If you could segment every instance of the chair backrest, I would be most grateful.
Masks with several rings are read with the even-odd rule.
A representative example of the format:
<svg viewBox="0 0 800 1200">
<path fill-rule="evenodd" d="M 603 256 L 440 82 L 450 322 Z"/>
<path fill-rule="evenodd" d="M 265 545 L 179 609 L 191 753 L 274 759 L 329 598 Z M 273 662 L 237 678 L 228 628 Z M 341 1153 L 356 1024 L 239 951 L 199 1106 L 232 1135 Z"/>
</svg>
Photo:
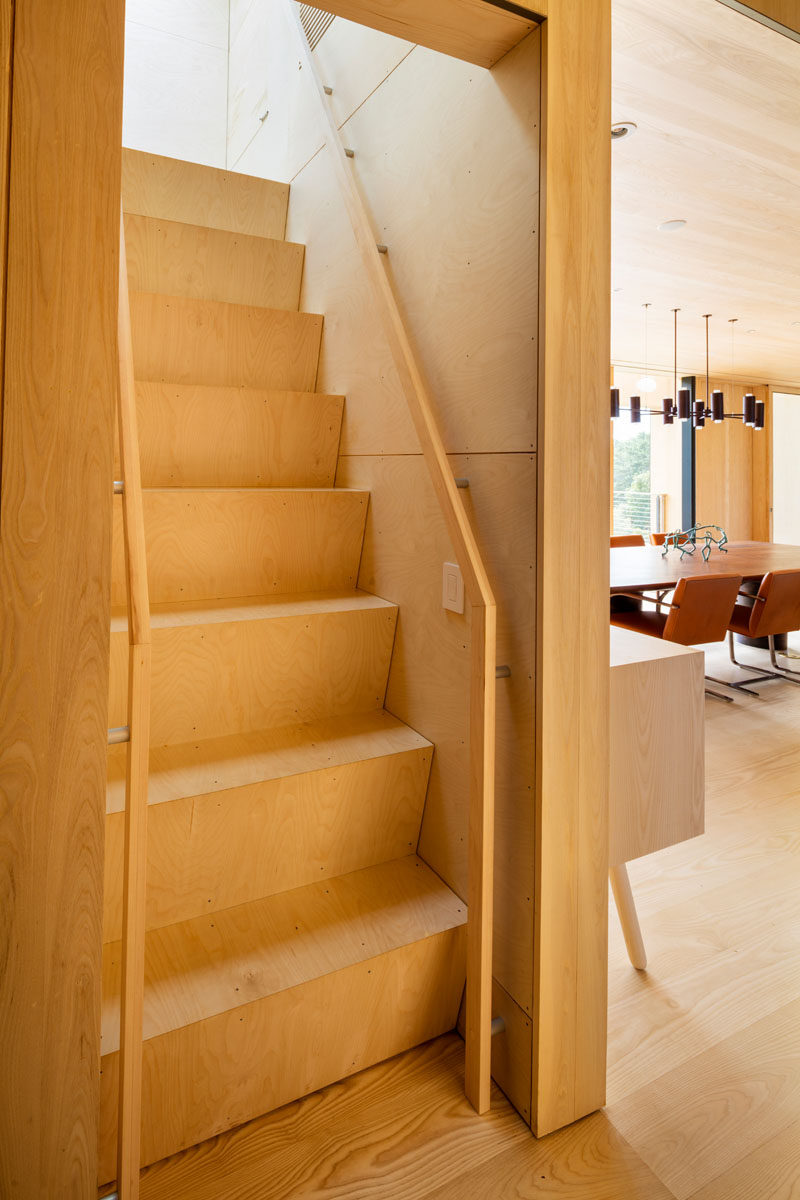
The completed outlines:
<svg viewBox="0 0 800 1200">
<path fill-rule="evenodd" d="M 774 570 L 763 577 L 749 622 L 749 637 L 764 637 L 775 634 L 783 634 L 800 628 L 800 570 Z"/>
<path fill-rule="evenodd" d="M 645 539 L 643 534 L 631 534 L 629 535 L 618 535 L 610 537 L 610 544 L 611 548 L 645 546 Z"/>
<path fill-rule="evenodd" d="M 715 576 L 682 578 L 678 581 L 662 635 L 664 639 L 687 645 L 698 645 L 709 642 L 720 641 L 725 638 L 743 577 L 735 575 L 713 575 Z"/>
<path fill-rule="evenodd" d="M 651 545 L 658 546 L 663 546 L 668 536 L 671 536 L 666 532 L 651 532 L 649 535 Z M 679 540 L 679 544 L 682 544 L 688 541 L 688 537 L 682 536 Z"/>
</svg>

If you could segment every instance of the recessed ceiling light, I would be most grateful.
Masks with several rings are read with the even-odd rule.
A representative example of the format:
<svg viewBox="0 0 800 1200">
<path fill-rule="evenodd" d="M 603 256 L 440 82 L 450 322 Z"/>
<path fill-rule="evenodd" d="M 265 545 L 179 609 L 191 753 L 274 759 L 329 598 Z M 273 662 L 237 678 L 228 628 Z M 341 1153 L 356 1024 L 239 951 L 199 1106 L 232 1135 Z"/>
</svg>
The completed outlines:
<svg viewBox="0 0 800 1200">
<path fill-rule="evenodd" d="M 758 331 L 755 329 L 750 329 L 745 332 L 748 334 L 754 334 Z"/>
<path fill-rule="evenodd" d="M 793 321 L 792 324 L 794 326 L 800 326 L 800 320 L 796 321 Z"/>
<path fill-rule="evenodd" d="M 667 232 L 676 231 L 682 229 L 688 222 L 684 219 L 674 219 L 665 221 L 658 225 L 658 231 Z"/>
<path fill-rule="evenodd" d="M 619 122 L 612 125 L 611 130 L 611 135 L 612 141 L 619 140 L 632 135 L 637 130 L 637 125 L 632 122 Z"/>
<path fill-rule="evenodd" d="M 622 287 L 616 287 L 612 289 L 614 293 L 618 293 L 622 291 Z M 795 324 L 800 324 L 800 322 L 796 322 Z"/>
</svg>

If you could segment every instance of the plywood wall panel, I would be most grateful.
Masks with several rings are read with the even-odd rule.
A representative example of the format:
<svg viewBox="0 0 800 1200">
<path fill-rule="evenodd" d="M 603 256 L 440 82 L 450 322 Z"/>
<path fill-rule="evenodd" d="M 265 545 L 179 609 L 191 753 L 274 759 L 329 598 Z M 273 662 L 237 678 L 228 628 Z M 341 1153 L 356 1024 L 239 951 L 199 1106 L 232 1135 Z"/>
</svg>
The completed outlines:
<svg viewBox="0 0 800 1200">
<path fill-rule="evenodd" d="M 343 19 L 335 19 L 315 49 L 320 71 L 333 91 L 330 101 L 338 125 L 344 124 L 367 97 L 378 88 L 414 47 L 414 41 L 395 36 L 388 37 L 375 29 Z"/>
<path fill-rule="evenodd" d="M 157 24 L 146 24 L 134 19 L 126 21 L 125 58 L 125 98 L 122 140 L 126 146 L 220 168 L 225 167 L 226 141 L 227 43 L 216 45 L 200 36 L 180 36 L 157 27 L 165 22 L 157 20 Z M 170 4 L 158 6 L 166 11 L 176 7 Z M 184 16 L 189 5 L 183 4 Z"/>
<path fill-rule="evenodd" d="M 324 138 L 316 119 L 316 98 L 300 70 L 300 63 L 290 39 L 290 33 L 279 0 L 260 0 L 246 8 L 234 0 L 232 15 L 229 88 L 228 161 L 235 169 L 257 175 L 290 181 L 322 146 Z"/>
<path fill-rule="evenodd" d="M 448 452 L 516 451 L 536 449 L 538 222 L 538 93 L 533 83 L 538 73 L 538 36 L 519 46 L 490 76 L 418 48 L 408 56 L 344 128 L 345 141 L 356 149 L 354 168 L 365 193 L 378 238 L 389 246 L 388 263 L 412 338 L 434 395 Z M 397 452 L 416 448 L 369 293 L 353 272 L 355 250 L 334 180 L 322 153 L 294 180 L 288 236 L 308 244 L 301 307 L 325 312 L 331 336 L 325 339 L 320 365 L 319 387 L 348 394 L 342 442 L 342 454 Z M 431 110 L 443 113 L 441 121 L 429 122 Z"/>
<path fill-rule="evenodd" d="M 364 192 L 378 239 L 389 246 L 387 261 L 407 323 L 437 406 L 437 414 L 448 453 L 535 450 L 538 295 L 538 93 L 532 82 L 538 78 L 539 38 L 533 35 L 488 74 L 417 47 L 346 124 L 342 134 L 357 153 L 352 165 Z M 344 440 L 343 453 L 363 453 L 363 446 Z"/>
<path fill-rule="evenodd" d="M 358 585 L 398 603 L 400 612 L 386 701 L 388 709 L 436 744 L 420 843 L 420 853 L 463 898 L 467 887 L 468 691 L 470 664 L 470 619 L 441 608 L 441 565 L 453 555 L 422 456 L 354 457 L 340 459 L 339 482 L 370 489 L 371 498 Z M 511 678 L 498 681 L 497 858 L 504 866 L 496 875 L 495 975 L 526 1012 L 532 1005 L 533 843 L 533 636 L 535 601 L 535 461 L 531 455 L 453 456 L 454 473 L 470 477 L 469 505 L 498 599 L 498 658 L 511 667 Z"/>
<path fill-rule="evenodd" d="M 126 19 L 170 35 L 182 37 L 227 50 L 228 42 L 228 0 L 170 0 L 170 4 L 164 4 L 162 0 L 126 0 Z"/>
<path fill-rule="evenodd" d="M 339 379 L 338 392 L 346 395 L 340 450 L 341 454 L 419 454 L 420 448 L 373 302 L 369 283 L 363 273 L 347 213 L 339 193 L 337 179 L 325 151 L 314 158 L 292 184 L 292 201 L 287 226 L 287 236 L 304 242 L 306 249 L 301 308 L 325 313 L 325 335 L 321 343 L 317 387 L 326 391 Z"/>
<path fill-rule="evenodd" d="M 93 1196 L 96 1182 L 99 1069 L 99 984 L 107 710 L 112 444 L 117 387 L 116 332 L 124 5 L 118 0 L 99 6 L 80 0 L 59 6 L 16 0 L 10 176 L 0 568 L 0 662 L 0 1013 L 0 1194 L 7 1200 Z"/>
<path fill-rule="evenodd" d="M 455 475 L 470 479 L 465 499 L 494 588 L 498 609 L 497 665 L 510 667 L 511 676 L 497 680 L 495 836 L 495 886 L 494 977 L 528 1016 L 532 1015 L 534 878 L 534 796 L 535 790 L 534 697 L 536 596 L 536 458 L 529 454 L 452 456 L 451 461 Z"/>
<path fill-rule="evenodd" d="M 466 829 L 468 794 L 468 757 L 464 751 L 468 727 L 468 701 L 470 670 L 469 616 L 445 611 L 441 604 L 441 563 L 453 560 L 453 553 L 422 456 L 342 457 L 339 467 L 339 484 L 369 489 L 371 494 L 358 586 L 392 600 L 401 607 L 385 704 L 390 711 L 433 742 L 435 747 L 421 846 L 421 854 L 463 899 L 466 895 Z"/>
</svg>

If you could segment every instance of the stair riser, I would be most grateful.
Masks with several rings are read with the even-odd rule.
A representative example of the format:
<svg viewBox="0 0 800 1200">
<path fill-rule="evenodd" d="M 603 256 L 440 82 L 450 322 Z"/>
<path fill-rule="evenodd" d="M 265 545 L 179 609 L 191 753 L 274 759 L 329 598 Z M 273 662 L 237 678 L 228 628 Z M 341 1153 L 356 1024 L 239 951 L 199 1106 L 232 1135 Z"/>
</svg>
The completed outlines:
<svg viewBox="0 0 800 1200">
<path fill-rule="evenodd" d="M 122 158 L 122 201 L 126 212 L 189 223 L 261 237 L 279 239 L 284 237 L 289 195 L 289 185 L 124 148 Z"/>
<path fill-rule="evenodd" d="M 397 858 L 415 850 L 431 759 L 430 749 L 420 749 L 403 753 L 151 806 L 148 815 L 148 928 L 160 927 Z M 124 813 L 113 813 L 106 817 L 104 942 L 121 938 L 121 893 Z"/>
<path fill-rule="evenodd" d="M 382 707 L 396 623 L 396 609 L 384 608 L 153 629 L 152 639 L 152 684 L 151 745 L 166 745 L 277 726 L 295 724 Z M 126 725 L 128 656 L 127 633 L 117 632 L 111 634 L 109 726 Z"/>
<path fill-rule="evenodd" d="M 454 1028 L 465 971 L 465 928 L 461 926 L 222 1014 L 145 1041 L 142 1158 L 143 1166 L 204 1140 Z M 102 1058 L 99 1183 L 114 1178 L 118 1056 L 115 1052 Z"/>
<path fill-rule="evenodd" d="M 217 385 L 314 392 L 323 319 L 317 315 L 137 292 L 131 292 L 131 328 L 136 379 L 188 384 Z"/>
<path fill-rule="evenodd" d="M 151 604 L 190 600 L 349 590 L 356 585 L 369 494 L 339 490 L 175 491 L 144 492 L 143 499 L 149 588 Z M 112 605 L 124 607 L 126 596 L 121 495 L 114 504 L 112 579 Z"/>
<path fill-rule="evenodd" d="M 249 238 L 239 234 L 130 214 L 125 217 L 126 246 L 129 287 L 135 291 L 208 299 L 231 303 L 298 311 L 305 249 L 302 245 L 271 239 Z"/>
<path fill-rule="evenodd" d="M 344 398 L 322 394 L 290 392 L 268 392 L 228 388 L 202 388 L 149 382 L 137 384 L 137 405 L 142 481 L 144 487 L 333 487 L 335 477 Z"/>
</svg>

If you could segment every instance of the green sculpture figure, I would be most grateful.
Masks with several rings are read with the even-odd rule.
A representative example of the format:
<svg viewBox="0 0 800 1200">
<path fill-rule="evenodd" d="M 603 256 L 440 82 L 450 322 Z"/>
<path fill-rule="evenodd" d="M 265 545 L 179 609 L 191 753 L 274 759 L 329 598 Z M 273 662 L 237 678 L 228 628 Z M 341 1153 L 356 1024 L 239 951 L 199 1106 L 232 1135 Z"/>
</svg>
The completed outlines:
<svg viewBox="0 0 800 1200">
<path fill-rule="evenodd" d="M 666 535 L 662 556 L 665 556 L 670 548 L 680 549 L 682 559 L 685 554 L 694 554 L 697 547 L 698 534 L 703 534 L 702 540 L 703 544 L 701 552 L 704 562 L 708 561 L 713 546 L 727 553 L 725 546 L 728 540 L 726 533 L 722 528 L 716 525 L 705 525 L 695 524 L 689 529 L 684 531 L 676 530 Z M 715 536 L 715 532 L 721 536 Z"/>
</svg>

